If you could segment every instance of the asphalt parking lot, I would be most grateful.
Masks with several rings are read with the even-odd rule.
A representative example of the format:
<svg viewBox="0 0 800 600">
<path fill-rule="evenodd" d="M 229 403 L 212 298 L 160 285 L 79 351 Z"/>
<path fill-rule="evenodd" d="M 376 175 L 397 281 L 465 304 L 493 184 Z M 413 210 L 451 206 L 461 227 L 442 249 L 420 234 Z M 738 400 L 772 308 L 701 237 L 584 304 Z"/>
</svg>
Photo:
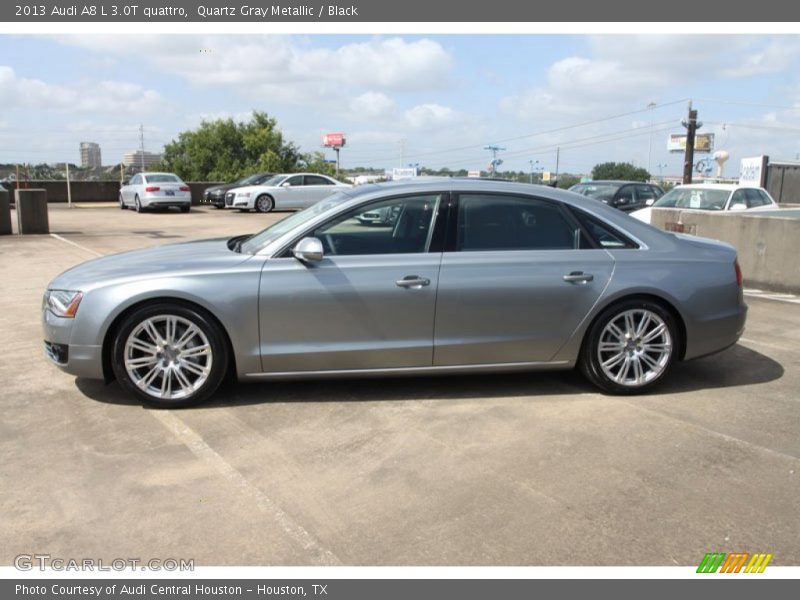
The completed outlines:
<svg viewBox="0 0 800 600">
<path fill-rule="evenodd" d="M 775 565 L 800 565 L 800 303 L 748 296 L 749 320 L 743 341 L 725 353 L 677 366 L 670 381 L 649 396 L 621 398 L 599 395 L 576 372 L 352 381 L 278 382 L 226 385 L 210 405 L 179 411 L 146 410 L 123 394 L 118 385 L 74 379 L 48 364 L 41 347 L 40 304 L 47 282 L 64 269 L 95 256 L 156 244 L 252 232 L 281 217 L 204 209 L 185 214 L 137 214 L 116 209 L 50 207 L 51 236 L 0 237 L 0 286 L 4 307 L 0 330 L 0 451 L 0 564 L 10 565 L 17 554 L 35 553 L 74 558 L 193 558 L 196 565 L 697 565 L 706 552 L 770 552 Z"/>
</svg>

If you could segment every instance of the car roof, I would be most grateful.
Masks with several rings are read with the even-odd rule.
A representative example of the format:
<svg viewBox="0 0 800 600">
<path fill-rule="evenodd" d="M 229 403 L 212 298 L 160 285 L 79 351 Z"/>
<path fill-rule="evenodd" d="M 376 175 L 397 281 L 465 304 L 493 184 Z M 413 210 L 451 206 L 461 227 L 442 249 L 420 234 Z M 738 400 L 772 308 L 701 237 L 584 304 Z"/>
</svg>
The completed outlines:
<svg viewBox="0 0 800 600">
<path fill-rule="evenodd" d="M 139 174 L 144 176 L 161 175 L 167 175 L 175 177 L 179 179 L 181 179 L 179 176 L 174 173 L 166 172 L 140 172 Z"/>
<path fill-rule="evenodd" d="M 658 185 L 647 182 L 624 180 L 591 180 L 593 181 L 581 182 L 574 185 L 581 185 L 604 184 L 620 184 L 618 185 L 627 184 L 652 185 Z"/>
<path fill-rule="evenodd" d="M 714 189 L 726 191 L 733 191 L 739 189 L 764 189 L 759 186 L 754 185 L 725 183 L 694 183 L 690 184 L 684 184 L 678 185 L 673 189 Z"/>
</svg>

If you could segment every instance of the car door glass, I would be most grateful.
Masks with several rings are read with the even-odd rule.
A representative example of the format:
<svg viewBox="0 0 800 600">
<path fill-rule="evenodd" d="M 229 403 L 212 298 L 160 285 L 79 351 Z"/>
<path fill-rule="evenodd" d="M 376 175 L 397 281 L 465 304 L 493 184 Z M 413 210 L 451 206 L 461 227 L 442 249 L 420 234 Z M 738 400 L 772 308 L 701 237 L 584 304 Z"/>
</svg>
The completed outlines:
<svg viewBox="0 0 800 600">
<path fill-rule="evenodd" d="M 319 176 L 310 175 L 305 177 L 305 185 L 334 185 L 331 181 Z"/>
<path fill-rule="evenodd" d="M 397 198 L 376 203 L 350 211 L 314 231 L 312 235 L 322 242 L 325 254 L 336 256 L 393 254 L 402 253 L 425 253 L 430 243 L 434 217 L 441 199 L 440 195 L 421 196 Z"/>
<path fill-rule="evenodd" d="M 760 190 L 752 188 L 745 190 L 745 195 L 747 202 L 748 208 L 754 208 L 766 205 L 768 202 L 766 198 L 762 196 L 762 194 Z"/>
<path fill-rule="evenodd" d="M 579 246 L 580 239 L 580 229 L 570 222 L 557 205 L 532 198 L 489 194 L 461 194 L 459 200 L 458 227 L 456 245 L 457 251 L 573 249 Z"/>
<path fill-rule="evenodd" d="M 732 195 L 729 203 L 728 210 L 730 210 L 736 205 L 749 206 L 747 200 L 745 193 L 745 190 L 741 189 L 735 191 Z"/>
<path fill-rule="evenodd" d="M 647 185 L 641 185 L 636 187 L 637 197 L 639 201 L 645 201 L 649 199 L 655 200 L 656 196 L 653 188 Z"/>
<path fill-rule="evenodd" d="M 623 186 L 617 194 L 616 198 L 616 202 L 622 204 L 634 203 L 634 186 Z"/>
<path fill-rule="evenodd" d="M 303 176 L 295 176 L 288 178 L 284 183 L 293 187 L 298 186 L 302 186 L 303 184 Z"/>
</svg>

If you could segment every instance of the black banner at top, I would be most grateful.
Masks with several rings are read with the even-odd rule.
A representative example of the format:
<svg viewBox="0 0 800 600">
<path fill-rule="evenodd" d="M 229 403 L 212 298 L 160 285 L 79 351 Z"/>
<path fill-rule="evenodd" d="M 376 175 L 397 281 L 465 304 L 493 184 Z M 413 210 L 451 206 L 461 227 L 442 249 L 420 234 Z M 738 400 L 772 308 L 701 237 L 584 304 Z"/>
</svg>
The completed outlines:
<svg viewBox="0 0 800 600">
<path fill-rule="evenodd" d="M 438 0 L 344 0 L 340 1 L 290 0 L 267 2 L 255 0 L 104 0 L 36 0 L 28 2 L 19 1 L 0 4 L 0 20 L 7 22 L 220 22 L 243 23 L 296 22 L 709 22 L 787 22 L 800 21 L 800 4 L 778 0 L 761 0 L 757 3 L 683 0 L 672 0 L 668 2 L 643 2 L 639 0 L 562 0 L 555 2 L 508 0 Z"/>
</svg>

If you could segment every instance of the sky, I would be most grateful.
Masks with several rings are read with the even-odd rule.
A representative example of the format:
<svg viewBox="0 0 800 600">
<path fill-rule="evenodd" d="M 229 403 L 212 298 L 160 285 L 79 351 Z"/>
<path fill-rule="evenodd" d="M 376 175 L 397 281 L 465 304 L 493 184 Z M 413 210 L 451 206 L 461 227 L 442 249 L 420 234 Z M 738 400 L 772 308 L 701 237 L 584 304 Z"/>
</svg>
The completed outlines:
<svg viewBox="0 0 800 600">
<path fill-rule="evenodd" d="M 416 164 L 430 168 L 485 169 L 491 157 L 486 145 L 503 146 L 501 169 L 555 171 L 557 148 L 560 172 L 587 173 L 600 161 L 626 161 L 647 168 L 655 175 L 679 175 L 683 156 L 667 152 L 667 136 L 681 131 L 690 98 L 703 124 L 700 133 L 715 133 L 716 149 L 730 152 L 725 175 L 737 175 L 740 158 L 768 154 L 772 160 L 800 159 L 800 36 L 772 35 L 438 35 L 197 35 L 193 34 L 44 36 L 0 34 L 0 163 L 80 162 L 78 147 L 82 140 L 101 144 L 104 164 L 117 164 L 124 152 L 139 148 L 139 125 L 144 127 L 145 150 L 157 152 L 180 132 L 215 118 L 246 120 L 253 109 L 275 116 L 286 137 L 306 151 L 320 150 L 323 132 L 345 132 L 348 145 L 341 151 L 342 166 L 389 168 Z"/>
</svg>

